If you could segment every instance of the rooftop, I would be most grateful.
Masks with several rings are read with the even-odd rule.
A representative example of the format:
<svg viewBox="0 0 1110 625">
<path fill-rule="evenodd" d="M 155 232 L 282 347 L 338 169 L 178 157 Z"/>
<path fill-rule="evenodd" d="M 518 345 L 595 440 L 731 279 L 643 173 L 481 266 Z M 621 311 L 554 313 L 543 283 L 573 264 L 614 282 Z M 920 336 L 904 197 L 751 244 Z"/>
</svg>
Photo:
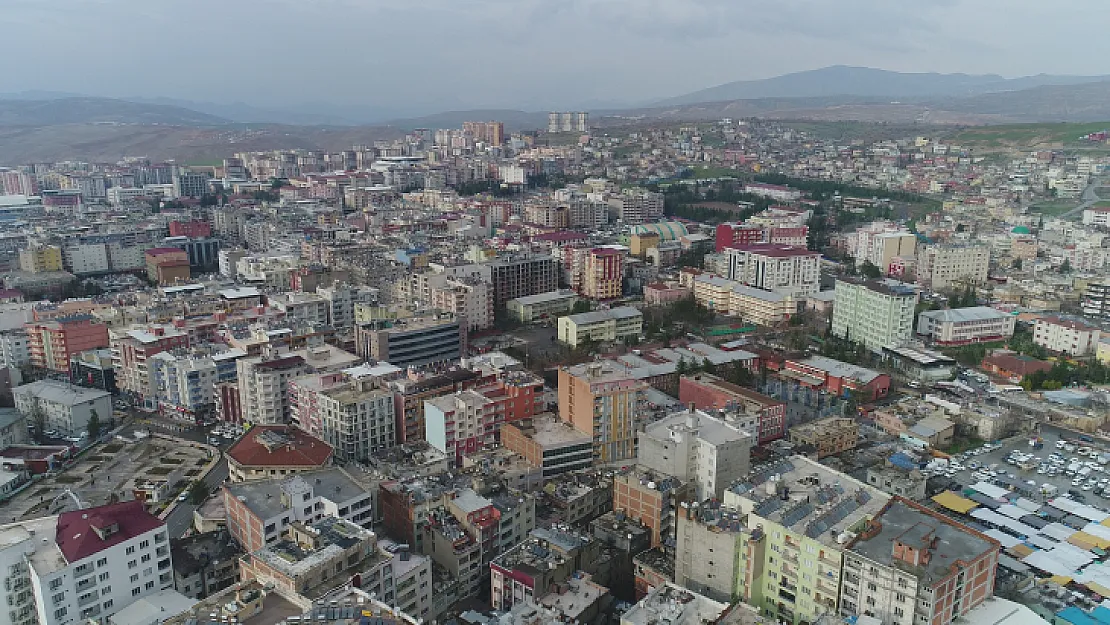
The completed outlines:
<svg viewBox="0 0 1110 625">
<path fill-rule="evenodd" d="M 165 522 L 147 512 L 142 501 L 133 500 L 94 508 L 82 509 L 63 513 L 59 516 L 55 540 L 66 560 L 71 563 L 81 560 L 113 546 L 165 526 Z"/>
<path fill-rule="evenodd" d="M 964 525 L 896 496 L 889 504 L 870 524 L 868 530 L 849 544 L 849 550 L 875 562 L 909 571 L 927 583 L 931 583 L 947 578 L 958 564 L 970 562 L 984 553 L 1000 549 L 998 542 Z M 893 557 L 895 543 L 899 543 L 912 547 L 916 550 L 927 550 L 930 556 L 925 565 L 916 567 Z"/>
<path fill-rule="evenodd" d="M 659 623 L 666 623 L 670 625 L 701 625 L 714 622 L 725 610 L 728 604 L 720 603 L 676 585 L 668 583 L 655 589 L 621 617 L 622 625 L 653 625 Z"/>
<path fill-rule="evenodd" d="M 15 395 L 29 395 L 50 402 L 70 406 L 75 406 L 95 401 L 104 398 L 110 398 L 110 394 L 102 390 L 78 386 L 63 382 L 52 380 L 41 380 L 12 389 Z"/>
<path fill-rule="evenodd" d="M 615 320 L 635 318 L 643 316 L 641 311 L 633 307 L 627 306 L 605 310 L 601 310 L 583 313 L 568 315 L 567 318 L 577 325 L 601 323 L 611 320 Z"/>
<path fill-rule="evenodd" d="M 366 490 L 341 469 L 333 468 L 301 473 L 291 477 L 228 484 L 224 487 L 231 496 L 240 500 L 255 514 L 264 519 L 268 519 L 278 516 L 288 509 L 283 501 L 286 484 L 292 490 L 306 489 L 318 496 L 338 504 L 367 494 Z"/>
<path fill-rule="evenodd" d="M 508 423 L 528 433 L 535 443 L 546 448 L 553 448 L 563 446 L 588 443 L 592 441 L 592 437 L 577 430 L 569 424 L 560 420 L 556 415 L 549 413 L 542 413 L 532 417 L 530 428 L 520 421 Z"/>
<path fill-rule="evenodd" d="M 304 528 L 318 540 L 317 547 L 285 539 L 253 553 L 251 557 L 258 558 L 274 569 L 290 577 L 302 575 L 318 567 L 330 564 L 330 560 L 339 556 L 360 542 L 374 540 L 374 533 L 339 517 L 325 517 Z"/>
<path fill-rule="evenodd" d="M 558 290 L 532 295 L 519 297 L 512 300 L 524 306 L 544 303 L 577 297 L 577 293 L 572 290 Z"/>
<path fill-rule="evenodd" d="M 1010 315 L 991 307 L 985 306 L 977 306 L 973 307 L 927 311 L 920 313 L 920 316 L 932 319 L 938 322 L 952 322 L 956 323 L 991 320 L 1004 318 L 1012 315 Z"/>
<path fill-rule="evenodd" d="M 249 467 L 323 467 L 332 455 L 332 447 L 323 441 L 298 428 L 284 425 L 259 425 L 253 427 L 231 447 L 226 452 L 229 458 L 241 465 Z"/>
<path fill-rule="evenodd" d="M 591 542 L 590 535 L 580 534 L 572 530 L 551 530 L 543 528 L 537 528 L 532 531 L 527 539 L 495 558 L 492 563 L 508 571 L 518 571 L 534 577 L 541 571 L 564 564 L 567 557 L 573 557 L 578 550 Z"/>
<path fill-rule="evenodd" d="M 813 356 L 797 363 L 826 372 L 828 375 L 839 378 L 854 379 L 865 384 L 869 383 L 880 375 L 878 372 L 848 363 L 821 356 Z"/>
<path fill-rule="evenodd" d="M 719 445 L 746 440 L 751 441 L 751 435 L 734 427 L 715 417 L 701 410 L 687 410 L 682 412 L 675 413 L 647 426 L 642 435 L 646 435 L 656 439 L 674 440 L 686 435 L 691 435 L 714 445 Z"/>
</svg>

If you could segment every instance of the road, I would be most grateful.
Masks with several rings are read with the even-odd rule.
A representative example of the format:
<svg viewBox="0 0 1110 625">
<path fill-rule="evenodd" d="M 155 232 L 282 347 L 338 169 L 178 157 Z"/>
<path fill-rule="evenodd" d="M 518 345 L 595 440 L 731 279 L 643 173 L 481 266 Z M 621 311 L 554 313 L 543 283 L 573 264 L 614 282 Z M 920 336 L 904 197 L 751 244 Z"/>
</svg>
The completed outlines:
<svg viewBox="0 0 1110 625">
<path fill-rule="evenodd" d="M 178 502 L 170 514 L 165 519 L 171 538 L 179 538 L 193 525 L 193 514 L 197 506 L 189 502 Z M 210 491 L 214 492 L 228 476 L 228 464 L 225 456 L 203 479 Z"/>
<path fill-rule="evenodd" d="M 1092 206 L 1096 203 L 1103 200 L 1095 193 L 1098 187 L 1107 185 L 1107 179 L 1103 178 L 1096 178 L 1093 182 L 1084 189 L 1082 196 L 1082 204 L 1058 216 L 1062 219 L 1069 219 L 1078 214 L 1081 215 L 1082 211 Z"/>
</svg>

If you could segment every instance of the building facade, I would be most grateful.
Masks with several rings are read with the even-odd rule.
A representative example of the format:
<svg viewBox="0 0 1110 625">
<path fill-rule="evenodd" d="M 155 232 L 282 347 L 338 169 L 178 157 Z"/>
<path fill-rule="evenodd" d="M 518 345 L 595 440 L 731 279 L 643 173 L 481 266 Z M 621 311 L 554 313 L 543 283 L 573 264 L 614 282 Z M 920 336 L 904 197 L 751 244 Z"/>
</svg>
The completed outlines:
<svg viewBox="0 0 1110 625">
<path fill-rule="evenodd" d="M 936 345 L 955 346 L 986 342 L 1005 341 L 1013 336 L 1017 317 L 990 307 L 979 306 L 966 308 L 924 311 L 918 315 L 917 334 Z"/>
<path fill-rule="evenodd" d="M 877 281 L 867 281 L 842 278 L 836 282 L 831 331 L 834 336 L 860 343 L 872 351 L 879 352 L 885 347 L 904 344 L 912 338 L 917 293 L 911 286 L 893 280 Z"/>
<path fill-rule="evenodd" d="M 613 462 L 636 457 L 636 437 L 648 387 L 647 383 L 633 378 L 608 360 L 569 367 L 560 368 L 558 389 L 560 418 L 582 432 L 592 436 L 594 441 L 594 457 L 596 462 Z"/>
</svg>

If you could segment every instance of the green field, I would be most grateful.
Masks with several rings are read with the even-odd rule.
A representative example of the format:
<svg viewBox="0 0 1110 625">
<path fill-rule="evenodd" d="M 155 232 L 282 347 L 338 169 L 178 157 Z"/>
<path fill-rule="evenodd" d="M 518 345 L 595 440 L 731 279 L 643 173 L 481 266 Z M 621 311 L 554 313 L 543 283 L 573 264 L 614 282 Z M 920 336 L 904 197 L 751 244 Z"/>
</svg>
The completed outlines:
<svg viewBox="0 0 1110 625">
<path fill-rule="evenodd" d="M 1092 123 L 1055 123 L 1021 124 L 976 127 L 965 129 L 946 137 L 946 141 L 961 146 L 1001 149 L 1042 148 L 1082 145 L 1080 137 L 1088 134 L 1110 129 L 1110 122 L 1094 122 Z"/>
<path fill-rule="evenodd" d="M 693 169 L 695 179 L 731 178 L 737 178 L 738 172 L 734 169 L 723 167 L 697 167 Z"/>
<path fill-rule="evenodd" d="M 1067 212 L 1075 208 L 1080 204 L 1078 200 L 1062 199 L 1044 202 L 1034 205 L 1029 208 L 1030 212 L 1036 213 L 1048 216 L 1056 216 Z"/>
</svg>

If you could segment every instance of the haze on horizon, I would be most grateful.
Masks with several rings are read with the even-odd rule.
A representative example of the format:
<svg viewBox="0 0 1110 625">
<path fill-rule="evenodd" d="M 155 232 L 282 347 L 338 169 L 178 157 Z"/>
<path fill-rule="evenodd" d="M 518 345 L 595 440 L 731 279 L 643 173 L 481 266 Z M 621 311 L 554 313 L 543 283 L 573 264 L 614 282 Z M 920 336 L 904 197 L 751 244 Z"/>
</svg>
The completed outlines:
<svg viewBox="0 0 1110 625">
<path fill-rule="evenodd" d="M 274 107 L 314 102 L 420 113 L 475 108 L 518 108 L 531 110 L 641 104 L 736 80 L 755 79 L 837 64 L 916 72 L 996 73 L 1009 77 L 1034 74 L 1109 74 L 1110 43 L 1088 25 L 1110 22 L 1110 3 L 1086 0 L 1047 3 L 1031 0 L 931 0 L 923 4 L 893 0 L 425 0 L 406 2 L 375 0 L 192 0 L 183 4 L 130 0 L 4 0 L 0 18 L 0 53 L 9 59 L 0 92 L 43 90 L 111 97 L 157 97 Z"/>
</svg>

